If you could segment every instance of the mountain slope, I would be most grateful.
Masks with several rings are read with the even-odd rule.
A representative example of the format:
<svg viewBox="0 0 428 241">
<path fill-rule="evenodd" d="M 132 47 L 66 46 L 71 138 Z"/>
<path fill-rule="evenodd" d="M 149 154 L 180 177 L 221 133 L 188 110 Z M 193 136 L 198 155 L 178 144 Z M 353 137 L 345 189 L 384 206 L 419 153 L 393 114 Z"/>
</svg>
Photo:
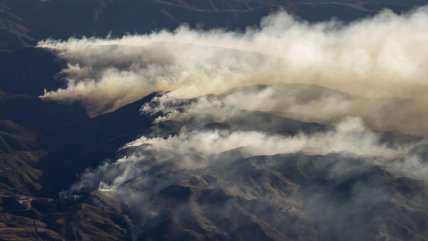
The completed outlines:
<svg viewBox="0 0 428 241">
<path fill-rule="evenodd" d="M 0 240 L 94 240 L 177 240 L 234 241 L 238 240 L 307 241 L 385 241 L 389 240 L 418 241 L 428 240 L 427 146 L 423 138 L 392 131 L 377 132 L 369 129 L 383 130 L 387 122 L 375 123 L 375 117 L 367 128 L 355 119 L 338 125 L 317 118 L 315 111 L 287 112 L 285 106 L 291 104 L 319 103 L 323 96 L 334 96 L 332 105 L 338 104 L 337 100 L 356 101 L 358 97 L 315 85 L 299 84 L 272 85 L 276 96 L 295 96 L 290 103 L 283 101 L 276 105 L 254 108 L 254 91 L 264 90 L 266 86 L 236 89 L 222 95 L 212 95 L 186 100 L 176 99 L 157 112 L 141 112 L 141 107 L 147 104 L 155 106 L 165 93 L 154 93 L 109 113 L 91 118 L 79 103 L 59 103 L 39 98 L 43 91 L 64 88 L 60 71 L 67 65 L 51 52 L 31 47 L 39 40 L 51 37 L 61 39 L 77 36 L 121 36 L 129 32 L 147 33 L 161 29 L 172 29 L 183 23 L 203 29 L 215 27 L 238 29 L 258 24 L 261 17 L 281 7 L 309 21 L 334 18 L 350 21 L 362 16 L 371 15 L 387 6 L 398 12 L 426 3 L 422 0 L 358 1 L 224 0 L 146 0 L 0 0 L 0 50 L 0 79 Z M 360 99 L 361 106 L 371 106 L 380 113 L 385 107 L 406 106 L 412 99 L 376 98 Z M 241 107 L 221 101 L 239 91 L 246 98 Z M 406 116 L 406 112 L 389 108 L 385 116 Z M 361 111 L 363 117 L 372 113 Z"/>
</svg>

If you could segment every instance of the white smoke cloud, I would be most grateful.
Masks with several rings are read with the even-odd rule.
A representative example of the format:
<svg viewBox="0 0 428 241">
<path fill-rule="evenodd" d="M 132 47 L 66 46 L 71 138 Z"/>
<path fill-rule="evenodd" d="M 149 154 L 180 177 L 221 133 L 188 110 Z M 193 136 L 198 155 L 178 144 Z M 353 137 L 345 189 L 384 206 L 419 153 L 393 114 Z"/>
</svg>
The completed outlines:
<svg viewBox="0 0 428 241">
<path fill-rule="evenodd" d="M 141 173 L 153 166 L 165 163 L 173 164 L 176 168 L 191 170 L 217 165 L 225 160 L 220 154 L 239 149 L 239 158 L 246 158 L 256 156 L 296 153 L 302 152 L 308 155 L 325 155 L 336 153 L 351 157 L 361 157 L 371 159 L 377 159 L 379 163 L 384 163 L 404 155 L 415 144 L 389 146 L 381 142 L 379 135 L 367 130 L 359 118 L 348 118 L 337 124 L 333 130 L 323 132 L 308 134 L 301 133 L 294 136 L 271 135 L 257 131 L 201 130 L 190 131 L 183 130 L 176 135 L 165 137 L 142 137 L 128 144 L 123 148 L 131 150 L 130 155 L 122 158 L 113 163 L 103 165 L 93 172 L 86 173 L 80 181 L 72 189 L 77 190 L 100 185 L 101 190 L 115 190 L 130 179 L 139 178 L 144 179 Z"/>
<path fill-rule="evenodd" d="M 95 114 L 113 110 L 155 91 L 172 91 L 168 94 L 177 98 L 189 98 L 211 94 L 222 94 L 234 88 L 259 84 L 267 84 L 280 82 L 295 83 L 311 83 L 361 96 L 385 96 L 418 99 L 425 102 L 427 90 L 428 64 L 427 48 L 428 34 L 425 28 L 428 22 L 428 8 L 421 8 L 413 12 L 403 15 L 397 15 L 389 11 L 385 11 L 372 18 L 346 24 L 331 22 L 312 24 L 296 20 L 286 13 L 281 12 L 263 19 L 260 29 L 248 29 L 245 33 L 227 32 L 221 30 L 199 31 L 182 27 L 173 32 L 162 31 L 146 35 L 126 36 L 119 39 L 71 39 L 63 42 L 50 40 L 40 42 L 39 47 L 51 49 L 70 64 L 64 71 L 68 84 L 67 88 L 48 92 L 43 98 L 67 101 L 81 101 L 86 104 L 91 113 Z"/>
<path fill-rule="evenodd" d="M 142 111 L 148 113 L 161 112 L 165 114 L 157 118 L 156 122 L 171 120 L 183 121 L 191 119 L 196 120 L 209 118 L 213 122 L 222 122 L 237 116 L 242 116 L 242 111 L 251 111 L 264 112 L 288 118 L 309 122 L 333 124 L 349 116 L 358 116 L 363 119 L 369 129 L 385 131 L 394 130 L 419 136 L 424 135 L 428 132 L 428 128 L 425 124 L 428 119 L 428 112 L 425 111 L 424 104 L 417 100 L 398 98 L 371 98 L 354 96 L 315 85 L 297 84 L 274 84 L 265 86 L 253 86 L 235 89 L 221 95 L 201 97 L 190 100 L 172 98 L 167 95 L 158 96 L 142 107 Z"/>
<path fill-rule="evenodd" d="M 223 105 L 228 105 L 247 110 L 269 112 L 286 117 L 310 122 L 327 123 L 334 123 L 348 116 L 360 116 L 365 122 L 369 128 L 379 130 L 397 130 L 415 135 L 423 135 L 428 133 L 428 129 L 425 124 L 428 119 L 428 112 L 425 111 L 425 100 L 420 100 L 407 98 L 381 97 L 377 98 L 373 97 L 363 97 L 348 95 L 341 92 L 314 85 L 281 85 L 277 84 L 268 86 L 261 88 L 253 88 L 253 87 L 235 90 L 224 95 L 219 98 Z"/>
</svg>

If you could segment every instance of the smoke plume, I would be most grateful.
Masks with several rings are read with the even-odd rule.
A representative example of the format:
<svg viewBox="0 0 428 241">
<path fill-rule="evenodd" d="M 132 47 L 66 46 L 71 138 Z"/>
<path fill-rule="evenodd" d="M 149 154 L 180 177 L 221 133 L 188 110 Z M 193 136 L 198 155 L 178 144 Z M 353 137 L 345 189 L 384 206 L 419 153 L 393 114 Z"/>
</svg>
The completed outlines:
<svg viewBox="0 0 428 241">
<path fill-rule="evenodd" d="M 139 99 L 153 92 L 167 92 L 171 98 L 193 98 L 210 94 L 221 95 L 235 89 L 256 85 L 269 85 L 275 83 L 313 84 L 360 97 L 355 104 L 351 98 L 343 100 L 325 93 L 318 104 L 308 103 L 309 112 L 320 110 L 302 117 L 308 120 L 329 121 L 333 118 L 341 119 L 350 114 L 365 117 L 376 127 L 381 127 L 377 122 L 389 121 L 387 127 L 416 134 L 418 128 L 424 128 L 424 133 L 428 130 L 421 125 L 428 119 L 425 110 L 427 94 L 428 60 L 427 34 L 424 28 L 428 22 L 428 10 L 424 7 L 403 15 L 397 15 L 389 11 L 384 11 L 374 17 L 346 24 L 335 21 L 311 24 L 294 18 L 284 12 L 279 12 L 263 19 L 259 28 L 249 28 L 243 33 L 224 31 L 220 29 L 208 31 L 196 30 L 182 27 L 173 32 L 162 31 L 144 35 L 131 35 L 118 39 L 104 39 L 88 38 L 63 41 L 48 40 L 40 42 L 38 46 L 54 50 L 69 65 L 62 71 L 67 83 L 67 88 L 49 91 L 43 98 L 61 101 L 81 101 L 92 115 L 108 112 Z M 288 94 L 272 100 L 267 95 L 264 101 L 283 103 L 292 102 L 301 97 Z M 279 105 L 272 111 L 282 111 Z M 378 118 L 379 109 L 384 109 Z M 254 98 L 261 98 L 260 93 Z"/>
<path fill-rule="evenodd" d="M 244 32 L 230 32 L 220 29 L 205 31 L 181 27 L 172 32 L 162 31 L 144 35 L 130 35 L 117 39 L 82 38 L 64 41 L 48 40 L 40 42 L 37 46 L 55 51 L 67 64 L 61 73 L 68 86 L 62 89 L 48 91 L 42 98 L 56 101 L 81 102 L 92 116 L 110 112 L 153 93 L 159 94 L 141 107 L 142 114 L 154 116 L 152 132 L 129 143 L 120 150 L 122 156 L 116 160 L 86 171 L 71 188 L 70 192 L 100 191 L 108 195 L 114 195 L 136 213 L 138 235 L 155 240 L 164 240 L 147 231 L 171 217 L 172 227 L 184 227 L 178 231 L 170 231 L 175 235 L 198 226 L 204 233 L 234 237 L 241 224 L 250 221 L 260 226 L 269 223 L 269 235 L 288 236 L 271 240 L 295 240 L 294 233 L 283 233 L 291 230 L 308 236 L 305 240 L 379 240 L 372 237 L 395 238 L 387 232 L 396 224 L 404 222 L 400 215 L 413 215 L 400 204 L 424 200 L 426 179 L 426 148 L 428 92 L 428 8 L 424 7 L 402 15 L 386 10 L 373 17 L 349 23 L 334 22 L 310 23 L 296 19 L 282 11 L 263 18 L 258 28 L 249 28 Z M 402 187 L 410 182 L 417 195 L 407 195 Z M 237 225 L 221 226 L 224 220 L 235 220 Z M 311 221 L 319 225 L 310 231 Z"/>
</svg>

